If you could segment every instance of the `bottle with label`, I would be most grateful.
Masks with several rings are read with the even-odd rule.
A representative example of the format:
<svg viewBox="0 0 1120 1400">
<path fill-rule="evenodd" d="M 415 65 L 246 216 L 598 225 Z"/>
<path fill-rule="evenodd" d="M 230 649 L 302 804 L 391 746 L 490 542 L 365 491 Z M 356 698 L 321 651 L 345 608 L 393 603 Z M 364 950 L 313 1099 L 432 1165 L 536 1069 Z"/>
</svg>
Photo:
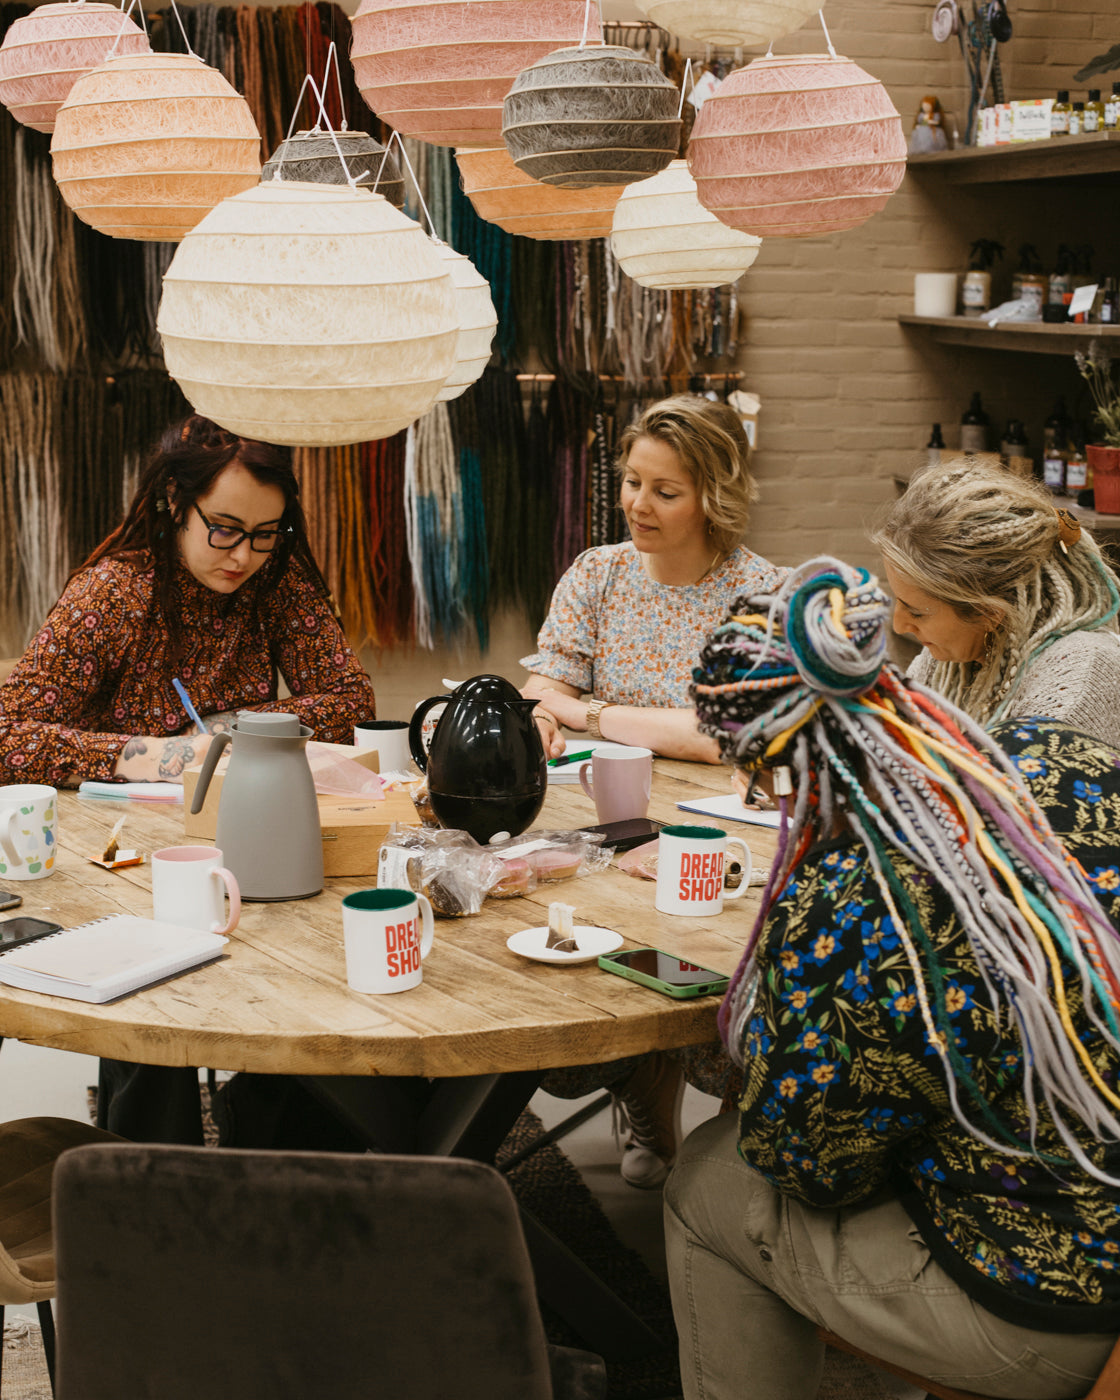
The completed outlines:
<svg viewBox="0 0 1120 1400">
<path fill-rule="evenodd" d="M 989 419 L 982 406 L 980 392 L 974 392 L 968 408 L 962 416 L 961 423 L 960 450 L 965 453 L 983 452 L 987 450 Z"/>
<path fill-rule="evenodd" d="M 926 448 L 927 456 L 927 465 L 936 466 L 940 464 L 942 453 L 945 447 L 940 423 L 933 423 L 930 438 Z"/>
<path fill-rule="evenodd" d="M 1104 280 L 1100 302 L 1100 321 L 1105 324 L 1120 324 L 1120 296 L 1117 289 L 1117 280 L 1111 276 Z"/>
<path fill-rule="evenodd" d="M 1074 103 L 1069 117 L 1069 135 L 1075 135 L 1083 134 L 1084 126 L 1084 122 L 1085 104 L 1079 101 Z"/>
<path fill-rule="evenodd" d="M 1116 129 L 1120 123 L 1120 81 L 1114 81 L 1112 85 L 1112 91 L 1105 103 L 1104 110 L 1104 129 Z"/>
<path fill-rule="evenodd" d="M 1091 133 L 1099 131 L 1104 128 L 1104 105 L 1101 100 L 1101 91 L 1097 89 L 1089 90 L 1088 97 L 1084 110 L 1084 122 L 1083 129 L 1085 133 Z"/>
<path fill-rule="evenodd" d="M 1065 491 L 1068 496 L 1076 497 L 1087 485 L 1087 462 L 1082 435 L 1078 433 L 1074 438 L 1068 454 L 1066 464 Z"/>
<path fill-rule="evenodd" d="M 1068 417 L 1064 396 L 1060 396 L 1043 428 L 1043 479 L 1047 487 L 1058 496 L 1065 493 L 1066 453 L 1066 444 L 1069 430 Z"/>
<path fill-rule="evenodd" d="M 1051 136 L 1064 136 L 1069 134 L 1069 120 L 1072 109 L 1069 98 L 1069 90 L 1059 90 L 1055 101 L 1051 109 L 1050 122 Z"/>
<path fill-rule="evenodd" d="M 1033 476 L 1033 463 L 1029 455 L 1027 438 L 1023 422 L 1019 420 L 1009 420 L 1000 443 L 1000 456 L 1002 464 L 1016 475 L 1023 477 Z"/>
</svg>

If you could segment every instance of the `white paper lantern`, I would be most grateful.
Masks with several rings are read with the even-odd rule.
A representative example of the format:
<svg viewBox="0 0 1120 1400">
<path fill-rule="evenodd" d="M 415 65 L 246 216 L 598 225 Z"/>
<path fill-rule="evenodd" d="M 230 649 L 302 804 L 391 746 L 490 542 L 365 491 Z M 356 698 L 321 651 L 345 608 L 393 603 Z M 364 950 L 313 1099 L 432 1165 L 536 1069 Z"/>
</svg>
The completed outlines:
<svg viewBox="0 0 1120 1400">
<path fill-rule="evenodd" d="M 815 0 L 638 0 L 638 8 L 661 27 L 678 36 L 709 44 L 748 46 L 767 44 L 797 30 L 824 6 Z"/>
<path fill-rule="evenodd" d="M 615 211 L 611 239 L 612 252 L 625 273 L 641 285 L 661 290 L 707 289 L 736 281 L 756 260 L 762 239 L 726 226 L 698 202 L 695 184 L 684 160 L 674 160 L 666 170 L 623 191 Z"/>
<path fill-rule="evenodd" d="M 467 257 L 444 243 L 434 243 L 435 250 L 442 259 L 454 285 L 460 324 L 455 363 L 436 401 L 447 401 L 458 397 L 479 379 L 490 360 L 491 345 L 498 321 L 490 293 L 490 286 Z"/>
<path fill-rule="evenodd" d="M 104 62 L 112 51 L 123 56 L 151 52 L 145 32 L 116 5 L 80 2 L 46 3 L 11 23 L 0 46 L 0 101 L 17 121 L 43 133 L 53 132 L 57 111 L 79 76 Z"/>
<path fill-rule="evenodd" d="M 219 72 L 194 55 L 170 53 L 112 58 L 78 78 L 57 114 L 51 148 L 54 178 L 65 202 L 79 218 L 110 237 L 156 241 L 178 240 L 221 200 L 257 183 L 260 177 L 260 137 L 247 102 Z"/>
<path fill-rule="evenodd" d="M 347 187 L 272 180 L 222 202 L 184 238 L 167 270 L 157 322 L 168 368 L 197 412 L 239 435 L 291 446 L 340 445 L 391 436 L 427 411 L 436 400 L 455 363 L 460 324 L 452 278 L 423 229 L 377 194 Z"/>
</svg>

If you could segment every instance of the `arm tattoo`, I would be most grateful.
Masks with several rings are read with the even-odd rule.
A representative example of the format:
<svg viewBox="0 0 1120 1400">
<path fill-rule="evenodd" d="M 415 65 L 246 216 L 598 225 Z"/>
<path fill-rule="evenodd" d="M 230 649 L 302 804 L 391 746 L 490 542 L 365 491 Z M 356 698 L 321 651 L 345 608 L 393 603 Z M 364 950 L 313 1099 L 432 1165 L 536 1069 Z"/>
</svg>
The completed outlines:
<svg viewBox="0 0 1120 1400">
<path fill-rule="evenodd" d="M 135 736 L 128 740 L 120 756 L 124 759 L 130 759 L 147 752 L 147 746 L 144 738 L 140 736 Z"/>
<path fill-rule="evenodd" d="M 204 716 L 204 723 L 211 734 L 232 732 L 231 726 L 237 716 L 238 711 L 227 711 Z"/>
<path fill-rule="evenodd" d="M 160 759 L 158 769 L 159 780 L 171 780 L 179 778 L 185 768 L 195 761 L 195 745 L 191 738 L 182 736 L 166 739 Z"/>
</svg>

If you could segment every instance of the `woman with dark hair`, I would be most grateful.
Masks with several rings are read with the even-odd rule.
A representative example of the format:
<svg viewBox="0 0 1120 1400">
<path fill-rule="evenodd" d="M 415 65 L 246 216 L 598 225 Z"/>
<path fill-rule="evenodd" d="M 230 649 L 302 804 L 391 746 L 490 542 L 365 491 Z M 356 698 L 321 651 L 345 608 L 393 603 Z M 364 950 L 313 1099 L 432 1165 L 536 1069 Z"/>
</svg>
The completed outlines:
<svg viewBox="0 0 1120 1400">
<path fill-rule="evenodd" d="M 742 597 L 702 652 L 693 691 L 701 728 L 718 742 L 725 761 L 766 778 L 782 803 L 778 848 L 758 918 L 720 1014 L 720 1031 L 745 1077 L 740 1109 L 701 1126 L 686 1140 L 665 1191 L 668 1262 L 686 1397 L 804 1400 L 816 1394 L 824 1355 L 817 1326 L 908 1372 L 978 1395 L 1053 1400 L 1085 1395 L 1113 1348 L 1120 1319 L 1120 752 L 1058 720 L 1023 719 L 997 724 L 991 737 L 969 716 L 885 661 L 890 601 L 866 572 L 823 557 L 796 569 L 776 595 Z"/>
<path fill-rule="evenodd" d="M 373 688 L 336 620 L 325 581 L 311 553 L 289 449 L 239 438 L 195 415 L 165 434 L 142 477 L 124 521 L 73 575 L 35 639 L 0 690 L 0 781 L 75 785 L 84 779 L 173 780 L 204 755 L 211 738 L 196 734 L 171 681 L 179 678 L 211 733 L 225 729 L 239 709 L 291 710 L 325 740 L 349 742 L 355 723 L 374 717 Z M 291 694 L 278 702 L 278 676 Z"/>
</svg>

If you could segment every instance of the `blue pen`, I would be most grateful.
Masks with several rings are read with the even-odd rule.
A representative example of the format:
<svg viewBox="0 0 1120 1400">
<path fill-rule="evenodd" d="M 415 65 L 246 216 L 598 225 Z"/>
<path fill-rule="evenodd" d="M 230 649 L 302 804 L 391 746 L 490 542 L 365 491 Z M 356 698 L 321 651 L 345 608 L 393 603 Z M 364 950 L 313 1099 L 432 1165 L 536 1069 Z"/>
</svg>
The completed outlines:
<svg viewBox="0 0 1120 1400">
<path fill-rule="evenodd" d="M 209 731 L 201 718 L 198 714 L 180 678 L 172 678 L 172 684 L 188 716 L 197 727 L 200 733 L 204 735 L 209 734 Z"/>
</svg>

